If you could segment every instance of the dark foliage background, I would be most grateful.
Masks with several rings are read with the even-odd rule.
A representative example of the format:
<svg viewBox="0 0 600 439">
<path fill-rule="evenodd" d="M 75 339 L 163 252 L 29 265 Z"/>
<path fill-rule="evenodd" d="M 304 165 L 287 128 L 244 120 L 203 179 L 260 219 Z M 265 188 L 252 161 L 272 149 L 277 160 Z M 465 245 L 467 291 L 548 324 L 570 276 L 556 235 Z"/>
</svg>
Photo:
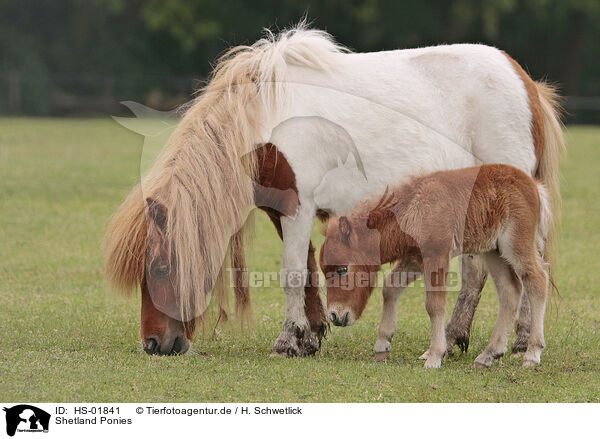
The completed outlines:
<svg viewBox="0 0 600 439">
<path fill-rule="evenodd" d="M 329 31 L 342 43 L 358 51 L 370 51 L 459 42 L 481 42 L 502 48 L 519 61 L 534 78 L 546 78 L 561 85 L 571 122 L 600 122 L 600 1 L 596 0 L 430 0 L 426 1 L 392 0 L 267 1 L 263 0 L 0 0 L 0 112 L 9 114 L 64 115 L 114 114 L 124 111 L 118 101 L 133 100 L 161 109 L 170 109 L 187 100 L 211 69 L 211 63 L 230 45 L 251 43 L 260 37 L 262 28 L 279 29 L 298 22 L 306 12 L 314 26 Z"/>
</svg>

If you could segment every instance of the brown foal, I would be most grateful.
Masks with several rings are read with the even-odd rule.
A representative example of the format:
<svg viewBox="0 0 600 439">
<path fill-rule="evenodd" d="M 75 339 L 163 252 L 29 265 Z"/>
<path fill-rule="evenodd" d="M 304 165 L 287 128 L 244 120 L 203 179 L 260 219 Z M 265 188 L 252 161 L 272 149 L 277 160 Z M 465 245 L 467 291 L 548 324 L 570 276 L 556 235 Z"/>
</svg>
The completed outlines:
<svg viewBox="0 0 600 439">
<path fill-rule="evenodd" d="M 506 352 L 507 340 L 518 309 L 522 290 L 528 295 L 531 308 L 531 333 L 523 363 L 525 367 L 539 365 L 544 346 L 543 322 L 548 284 L 548 274 L 541 255 L 550 225 L 551 216 L 546 189 L 525 173 L 511 166 L 496 164 L 435 173 L 417 177 L 385 194 L 378 202 L 365 202 L 348 217 L 334 217 L 329 220 L 325 241 L 320 254 L 321 267 L 327 278 L 328 310 L 333 323 L 339 326 L 351 325 L 360 317 L 373 290 L 374 282 L 363 282 L 373 277 L 384 263 L 396 262 L 383 287 L 384 304 L 378 339 L 375 345 L 376 360 L 385 358 L 391 348 L 391 340 L 396 329 L 398 298 L 404 288 L 387 280 L 400 272 L 423 274 L 426 288 L 426 307 L 431 323 L 431 340 L 429 348 L 422 356 L 426 368 L 439 368 L 447 350 L 444 327 L 447 277 L 450 259 L 461 254 L 481 254 L 497 288 L 499 299 L 499 312 L 495 327 L 487 347 L 475 360 L 475 365 L 488 367 Z"/>
</svg>

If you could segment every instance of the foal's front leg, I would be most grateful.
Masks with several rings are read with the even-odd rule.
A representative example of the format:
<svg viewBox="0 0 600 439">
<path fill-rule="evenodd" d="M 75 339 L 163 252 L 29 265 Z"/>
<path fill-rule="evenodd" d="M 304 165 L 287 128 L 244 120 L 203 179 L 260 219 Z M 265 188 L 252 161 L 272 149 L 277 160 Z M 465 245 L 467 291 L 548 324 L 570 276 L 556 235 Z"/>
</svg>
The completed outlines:
<svg viewBox="0 0 600 439">
<path fill-rule="evenodd" d="M 307 280 L 307 257 L 313 221 L 313 210 L 305 207 L 300 209 L 295 219 L 287 217 L 282 217 L 281 222 L 284 247 L 283 252 L 283 261 L 281 275 L 281 283 L 286 295 L 286 307 L 285 318 L 282 330 L 273 347 L 273 355 L 294 357 L 293 356 L 310 354 L 319 350 L 319 343 L 316 337 L 312 334 L 305 310 L 305 287 Z"/>
<path fill-rule="evenodd" d="M 383 307 L 381 321 L 379 328 L 379 334 L 374 348 L 376 361 L 382 361 L 387 357 L 391 348 L 391 340 L 397 328 L 397 304 L 400 296 L 406 287 L 420 276 L 421 269 L 418 265 L 412 264 L 397 264 L 386 277 L 384 286 L 382 291 L 383 295 Z M 402 273 L 406 273 L 406 277 L 402 277 Z"/>
<path fill-rule="evenodd" d="M 424 258 L 423 263 L 424 267 L 423 271 L 426 283 L 426 309 L 430 317 L 431 329 L 431 338 L 429 350 L 421 357 L 426 359 L 425 368 L 439 368 L 446 353 L 447 349 L 444 326 L 444 322 L 446 303 L 446 283 L 449 264 L 449 257 L 435 257 L 433 258 Z"/>
</svg>

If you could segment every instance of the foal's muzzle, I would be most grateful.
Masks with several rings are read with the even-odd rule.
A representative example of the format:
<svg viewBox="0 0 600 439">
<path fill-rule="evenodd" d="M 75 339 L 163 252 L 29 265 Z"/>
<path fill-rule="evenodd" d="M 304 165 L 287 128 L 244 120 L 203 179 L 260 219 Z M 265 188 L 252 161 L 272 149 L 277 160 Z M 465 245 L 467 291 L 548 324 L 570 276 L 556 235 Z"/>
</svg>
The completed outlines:
<svg viewBox="0 0 600 439">
<path fill-rule="evenodd" d="M 349 310 L 342 314 L 340 316 L 337 311 L 333 310 L 331 311 L 330 312 L 330 318 L 332 322 L 335 326 L 347 326 L 349 319 Z"/>
<path fill-rule="evenodd" d="M 143 348 L 146 353 L 150 355 L 173 355 L 184 354 L 190 348 L 190 342 L 183 335 L 179 335 L 170 340 L 164 341 L 161 343 L 159 337 L 151 335 L 143 342 Z"/>
</svg>

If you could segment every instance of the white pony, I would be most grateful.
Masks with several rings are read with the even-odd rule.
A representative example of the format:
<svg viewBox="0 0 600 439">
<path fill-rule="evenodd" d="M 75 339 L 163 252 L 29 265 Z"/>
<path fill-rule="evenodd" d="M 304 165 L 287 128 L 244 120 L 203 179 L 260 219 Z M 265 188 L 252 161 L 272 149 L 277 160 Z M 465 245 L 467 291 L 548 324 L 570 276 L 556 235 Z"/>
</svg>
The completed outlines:
<svg viewBox="0 0 600 439">
<path fill-rule="evenodd" d="M 548 86 L 532 81 L 513 59 L 498 49 L 482 45 L 463 44 L 369 53 L 354 53 L 335 43 L 328 33 L 300 26 L 275 36 L 270 34 L 250 47 L 234 49 L 216 68 L 217 73 L 203 94 L 189 109 L 167 148 L 172 159 L 156 165 L 167 167 L 179 153 L 191 154 L 191 148 L 219 148 L 238 151 L 237 156 L 250 152 L 265 159 L 254 145 L 268 144 L 276 150 L 277 164 L 285 160 L 287 186 L 295 190 L 298 202 L 295 211 L 270 214 L 284 241 L 282 283 L 286 296 L 286 314 L 282 332 L 273 348 L 275 354 L 292 355 L 310 354 L 320 348 L 324 316 L 305 311 L 305 289 L 308 272 L 315 271 L 310 236 L 315 214 L 319 211 L 340 213 L 351 208 L 357 203 L 415 173 L 466 167 L 482 163 L 503 163 L 512 165 L 539 179 L 550 189 L 555 205 L 558 201 L 558 163 L 563 144 L 554 93 Z M 477 259 L 463 258 L 464 294 L 476 295 L 477 300 L 462 300 L 474 305 L 455 310 L 457 328 L 448 328 L 448 344 L 467 343 L 473 310 L 485 281 L 485 271 Z M 117 213 L 116 227 L 108 230 L 107 263 L 110 278 L 120 285 L 130 286 L 132 275 L 122 270 L 125 239 L 113 237 L 127 232 L 127 227 Z M 144 185 L 144 198 L 167 201 L 164 210 L 150 208 L 150 215 L 178 208 L 164 194 L 164 186 L 181 184 L 162 176 L 160 186 Z M 236 116 L 217 118 L 203 100 L 218 86 L 223 89 L 219 99 L 227 100 L 223 108 Z M 189 130 L 204 130 L 209 122 L 211 143 L 190 144 Z M 178 258 L 189 273 L 204 269 L 203 261 L 188 261 Z M 269 169 L 270 181 L 285 176 L 276 163 Z M 256 91 L 256 96 L 239 92 L 243 79 Z M 346 161 L 347 171 L 327 175 L 339 165 L 340 158 Z M 146 272 L 136 272 L 138 283 L 151 283 Z M 177 235 L 165 231 L 165 236 L 173 236 L 171 246 L 177 252 Z M 204 246 L 211 239 L 227 239 L 214 235 L 199 238 Z M 265 185 L 261 178 L 260 164 L 254 179 Z M 156 168 L 149 178 L 156 178 L 162 171 Z M 157 336 L 142 330 L 142 338 Z M 361 179 L 360 190 L 355 190 L 357 179 Z M 131 202 L 120 209 L 133 209 Z M 476 276 L 465 276 L 469 269 Z M 172 332 L 174 325 L 164 323 Z M 245 138 L 234 130 L 247 133 Z"/>
</svg>

